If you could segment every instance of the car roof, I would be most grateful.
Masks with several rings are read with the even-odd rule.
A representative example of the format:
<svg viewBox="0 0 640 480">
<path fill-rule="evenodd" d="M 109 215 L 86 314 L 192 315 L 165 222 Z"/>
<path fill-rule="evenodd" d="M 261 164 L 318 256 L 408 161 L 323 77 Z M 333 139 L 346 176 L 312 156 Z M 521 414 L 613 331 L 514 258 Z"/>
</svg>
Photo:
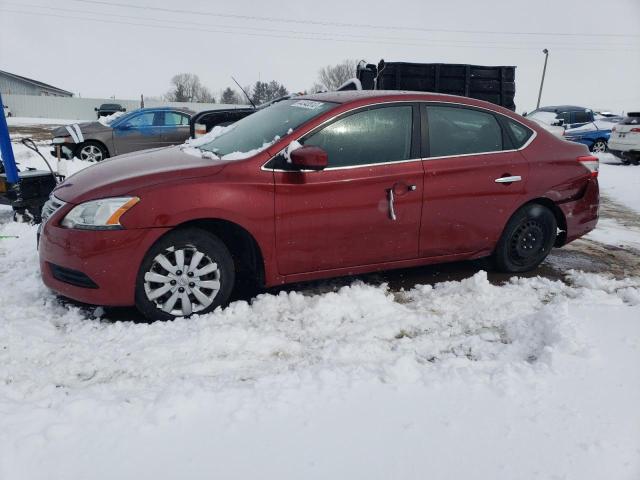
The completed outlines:
<svg viewBox="0 0 640 480">
<path fill-rule="evenodd" d="M 191 114 L 191 115 L 197 112 L 185 107 L 180 107 L 164 106 L 162 107 L 150 107 L 133 110 L 131 112 L 143 112 L 166 111 L 178 111 Z"/>
<path fill-rule="evenodd" d="M 558 106 L 547 106 L 536 109 L 537 111 L 560 112 L 583 111 L 587 110 L 591 110 L 591 109 L 584 107 L 569 105 L 560 105 Z"/>
</svg>

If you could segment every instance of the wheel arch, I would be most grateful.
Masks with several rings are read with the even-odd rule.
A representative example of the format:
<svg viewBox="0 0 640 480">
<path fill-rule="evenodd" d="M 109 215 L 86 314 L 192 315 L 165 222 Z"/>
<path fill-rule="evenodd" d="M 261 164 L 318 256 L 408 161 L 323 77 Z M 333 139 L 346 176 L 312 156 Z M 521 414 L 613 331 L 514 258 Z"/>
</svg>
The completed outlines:
<svg viewBox="0 0 640 480">
<path fill-rule="evenodd" d="M 516 212 L 527 205 L 534 204 L 539 204 L 549 209 L 553 214 L 557 222 L 557 226 L 560 231 L 557 236 L 554 245 L 556 247 L 560 247 L 565 244 L 567 236 L 567 222 L 564 213 L 555 202 L 548 198 L 544 197 L 538 197 L 531 199 L 519 206 L 512 214 L 507 221 L 507 223 Z"/>
<path fill-rule="evenodd" d="M 255 237 L 246 229 L 240 225 L 231 221 L 217 218 L 204 218 L 186 221 L 175 226 L 170 231 L 187 228 L 199 228 L 215 235 L 226 245 L 230 252 L 234 261 L 236 273 L 236 280 L 244 280 L 254 278 L 257 286 L 262 287 L 265 283 L 265 265 L 263 253 Z"/>
</svg>

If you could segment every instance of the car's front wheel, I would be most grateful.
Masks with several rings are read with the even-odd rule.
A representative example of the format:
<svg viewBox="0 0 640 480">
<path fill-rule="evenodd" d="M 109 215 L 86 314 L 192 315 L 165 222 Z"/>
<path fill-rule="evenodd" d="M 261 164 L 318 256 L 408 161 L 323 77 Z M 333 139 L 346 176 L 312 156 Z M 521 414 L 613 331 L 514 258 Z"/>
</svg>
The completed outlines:
<svg viewBox="0 0 640 480">
<path fill-rule="evenodd" d="M 86 141 L 78 146 L 76 150 L 76 156 L 82 160 L 96 162 L 100 161 L 108 157 L 108 153 L 104 147 L 97 142 L 90 141 Z"/>
<path fill-rule="evenodd" d="M 605 153 L 607 150 L 607 143 L 606 141 L 602 139 L 597 139 L 591 147 L 591 151 L 595 153 Z"/>
<path fill-rule="evenodd" d="M 533 203 L 524 206 L 513 215 L 507 224 L 494 252 L 494 259 L 497 269 L 504 272 L 516 273 L 532 270 L 546 258 L 555 243 L 557 232 L 557 224 L 554 214 L 547 208 L 539 204 Z"/>
<path fill-rule="evenodd" d="M 233 289 L 235 278 L 234 264 L 230 252 L 221 240 L 204 230 L 196 228 L 174 230 L 163 237 L 147 252 L 138 274 L 136 285 L 136 307 L 150 320 L 186 317 L 194 313 L 204 314 L 227 302 Z"/>
</svg>

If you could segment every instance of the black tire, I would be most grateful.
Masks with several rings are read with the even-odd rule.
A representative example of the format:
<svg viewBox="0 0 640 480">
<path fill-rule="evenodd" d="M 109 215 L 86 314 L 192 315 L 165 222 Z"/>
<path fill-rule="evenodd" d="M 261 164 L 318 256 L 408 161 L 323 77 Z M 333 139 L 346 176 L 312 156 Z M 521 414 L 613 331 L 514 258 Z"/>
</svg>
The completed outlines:
<svg viewBox="0 0 640 480">
<path fill-rule="evenodd" d="M 137 275 L 135 297 L 136 307 L 148 320 L 169 320 L 177 317 L 208 313 L 216 308 L 227 304 L 235 283 L 235 270 L 232 256 L 223 242 L 211 233 L 198 228 L 186 228 L 172 231 L 156 242 L 147 252 Z M 158 260 L 158 255 L 163 255 L 173 267 L 179 266 L 180 262 L 177 255 L 178 250 L 182 251 L 184 270 L 176 270 L 172 272 L 161 265 Z M 205 306 L 197 298 L 203 294 L 213 297 L 212 303 Z M 194 272 L 207 270 L 213 264 L 215 271 L 194 278 Z M 171 282 L 155 282 L 154 274 L 169 278 Z M 197 253 L 203 255 L 193 269 L 190 264 Z M 219 283 L 218 289 L 200 286 L 202 282 L 209 284 L 213 282 Z M 149 299 L 167 287 L 171 289 L 157 298 Z M 184 314 L 186 302 L 192 305 L 185 310 L 192 312 Z M 172 305 L 171 296 L 178 296 Z M 174 310 L 169 312 L 162 309 L 163 307 Z M 183 301 L 185 294 L 188 302 Z M 199 283 L 194 285 L 192 280 Z M 177 313 L 178 308 L 183 311 Z"/>
<path fill-rule="evenodd" d="M 105 147 L 102 143 L 95 141 L 89 140 L 79 144 L 76 148 L 75 153 L 76 157 L 82 160 L 99 162 L 109 157 L 109 153 Z M 97 154 L 96 150 L 99 151 L 99 159 Z M 90 154 L 89 155 L 89 151 L 94 153 Z"/>
<path fill-rule="evenodd" d="M 494 264 L 499 271 L 511 273 L 516 273 L 530 271 L 539 265 L 548 255 L 555 243 L 557 232 L 557 223 L 554 214 L 547 208 L 539 204 L 533 203 L 524 206 L 514 213 L 506 226 L 494 252 Z"/>
</svg>

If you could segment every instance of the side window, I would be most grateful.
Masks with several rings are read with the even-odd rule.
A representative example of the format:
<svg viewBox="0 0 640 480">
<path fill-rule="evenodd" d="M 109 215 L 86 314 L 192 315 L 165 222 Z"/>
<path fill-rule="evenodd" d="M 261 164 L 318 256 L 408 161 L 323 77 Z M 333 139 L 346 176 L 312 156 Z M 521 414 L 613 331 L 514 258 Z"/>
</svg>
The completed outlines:
<svg viewBox="0 0 640 480">
<path fill-rule="evenodd" d="M 154 112 L 147 112 L 136 116 L 126 121 L 123 125 L 129 126 L 135 128 L 141 127 L 152 126 L 154 121 Z"/>
<path fill-rule="evenodd" d="M 563 120 L 565 125 L 571 123 L 571 116 L 570 112 L 560 112 L 562 113 L 558 113 L 556 118 L 558 119 L 562 119 Z"/>
<path fill-rule="evenodd" d="M 496 118 L 491 114 L 475 110 L 464 108 L 440 106 L 427 106 L 428 117 L 430 157 L 469 154 L 496 151 L 503 150 L 503 143 L 502 130 Z"/>
<path fill-rule="evenodd" d="M 164 126 L 189 126 L 189 118 L 185 115 L 181 113 L 175 112 L 165 112 L 164 117 Z"/>
<path fill-rule="evenodd" d="M 412 112 L 412 106 L 408 105 L 384 107 L 358 112 L 336 121 L 303 141 L 303 145 L 311 145 L 320 147 L 326 151 L 328 155 L 329 167 L 352 166 L 407 160 L 411 156 Z"/>
<path fill-rule="evenodd" d="M 515 121 L 507 118 L 503 117 L 507 125 L 513 141 L 515 149 L 520 148 L 529 140 L 533 133 L 530 129 Z"/>
<path fill-rule="evenodd" d="M 572 123 L 586 123 L 591 121 L 591 112 L 589 111 L 578 111 L 574 112 L 574 119 Z"/>
</svg>

